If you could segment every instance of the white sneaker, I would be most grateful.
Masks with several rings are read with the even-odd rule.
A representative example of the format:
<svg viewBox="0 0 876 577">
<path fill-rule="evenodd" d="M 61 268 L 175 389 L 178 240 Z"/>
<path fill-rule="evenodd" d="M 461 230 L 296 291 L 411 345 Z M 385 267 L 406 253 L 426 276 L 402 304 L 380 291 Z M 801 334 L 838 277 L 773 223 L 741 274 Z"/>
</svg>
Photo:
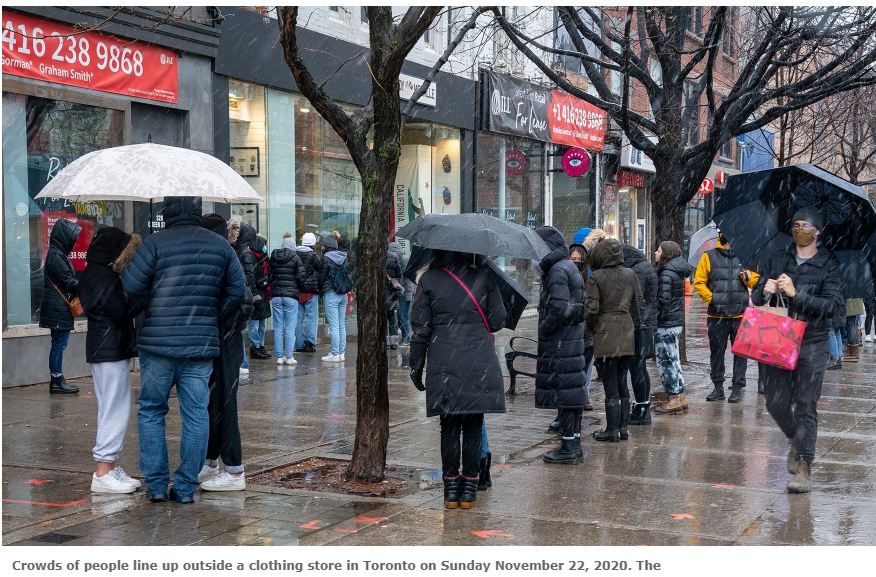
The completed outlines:
<svg viewBox="0 0 876 577">
<path fill-rule="evenodd" d="M 342 353 L 338 356 L 340 356 L 340 361 L 345 361 L 345 353 Z"/>
<path fill-rule="evenodd" d="M 112 493 L 119 494 L 132 493 L 136 491 L 136 487 L 129 483 L 122 481 L 117 477 L 111 473 L 105 475 L 100 477 L 93 473 L 91 485 L 91 492 L 96 493 Z"/>
<path fill-rule="evenodd" d="M 201 482 L 214 478 L 220 474 L 220 471 L 218 465 L 214 467 L 204 464 L 198 476 L 198 481 Z"/>
<path fill-rule="evenodd" d="M 276 364 L 278 365 L 282 365 L 286 364 L 285 359 L 285 358 L 281 356 L 282 357 L 277 357 Z"/>
<path fill-rule="evenodd" d="M 872 336 L 868 334 L 865 338 L 865 342 L 873 342 L 873 336 Z"/>
<path fill-rule="evenodd" d="M 340 355 L 336 355 L 330 354 L 329 355 L 322 357 L 321 360 L 325 362 L 341 362 L 342 358 Z"/>
<path fill-rule="evenodd" d="M 236 476 L 223 471 L 220 474 L 201 483 L 200 488 L 207 491 L 233 491 L 244 490 L 246 486 L 245 479 L 243 474 Z"/>
<path fill-rule="evenodd" d="M 141 483 L 140 481 L 129 476 L 121 467 L 118 466 L 109 472 L 121 481 L 125 482 L 137 488 L 141 487 Z"/>
<path fill-rule="evenodd" d="M 288 365 L 293 366 L 297 364 L 297 359 L 296 361 L 293 357 L 289 357 L 285 359 L 285 364 Z"/>
<path fill-rule="evenodd" d="M 249 372 L 249 369 L 247 368 L 240 368 L 239 372 L 240 374 L 240 376 L 248 376 Z"/>
</svg>

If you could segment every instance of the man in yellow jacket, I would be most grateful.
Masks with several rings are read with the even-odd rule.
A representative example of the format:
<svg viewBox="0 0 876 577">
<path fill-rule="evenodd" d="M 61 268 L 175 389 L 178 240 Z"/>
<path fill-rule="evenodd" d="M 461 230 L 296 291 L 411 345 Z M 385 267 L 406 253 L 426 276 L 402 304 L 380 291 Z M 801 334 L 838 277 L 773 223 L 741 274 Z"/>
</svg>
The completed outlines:
<svg viewBox="0 0 876 577">
<path fill-rule="evenodd" d="M 695 275 L 694 288 L 698 295 L 708 304 L 707 323 L 710 351 L 710 376 L 715 389 L 707 396 L 706 401 L 724 400 L 725 356 L 728 338 L 732 346 L 739 328 L 743 314 L 749 302 L 749 288 L 753 288 L 759 277 L 757 273 L 744 269 L 725 236 L 720 232 L 714 249 L 706 251 L 701 258 Z M 732 389 L 728 402 L 736 403 L 741 401 L 741 389 L 745 387 L 747 362 L 744 357 L 734 356 L 733 366 Z M 759 393 L 763 385 L 759 382 Z"/>
</svg>

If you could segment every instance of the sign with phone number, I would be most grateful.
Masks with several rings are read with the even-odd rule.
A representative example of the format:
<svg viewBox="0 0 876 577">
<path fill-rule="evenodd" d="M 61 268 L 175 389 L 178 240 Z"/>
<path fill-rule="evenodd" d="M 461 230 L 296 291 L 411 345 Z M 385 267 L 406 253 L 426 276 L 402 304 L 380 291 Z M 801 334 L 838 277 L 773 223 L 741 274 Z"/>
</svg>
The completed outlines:
<svg viewBox="0 0 876 577">
<path fill-rule="evenodd" d="M 136 42 L 128 42 L 94 31 L 83 31 L 31 17 L 3 11 L 2 72 L 7 74 L 129 96 L 171 103 L 178 102 L 178 56 L 176 52 Z"/>
</svg>

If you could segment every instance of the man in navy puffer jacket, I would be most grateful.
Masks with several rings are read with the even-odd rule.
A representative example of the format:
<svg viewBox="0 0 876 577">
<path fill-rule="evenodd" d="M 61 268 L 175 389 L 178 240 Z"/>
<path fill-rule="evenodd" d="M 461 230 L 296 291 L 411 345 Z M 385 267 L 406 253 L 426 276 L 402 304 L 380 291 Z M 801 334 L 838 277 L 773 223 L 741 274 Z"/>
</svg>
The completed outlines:
<svg viewBox="0 0 876 577">
<path fill-rule="evenodd" d="M 138 412 L 138 429 L 140 445 L 140 465 L 151 501 L 168 500 L 169 469 L 165 433 L 165 419 L 171 387 L 176 384 L 183 426 L 180 444 L 181 463 L 174 473 L 174 485 L 169 495 L 181 503 L 193 503 L 193 494 L 199 483 L 197 477 L 205 458 L 209 431 L 208 403 L 209 399 L 208 381 L 212 368 L 212 359 L 219 354 L 219 319 L 237 310 L 246 293 L 242 269 L 234 250 L 224 239 L 200 226 L 201 199 L 196 197 L 167 197 L 163 212 L 166 229 L 144 239 L 122 277 L 123 288 L 129 295 L 146 299 L 145 317 L 138 341 L 141 375 L 140 408 Z"/>
</svg>

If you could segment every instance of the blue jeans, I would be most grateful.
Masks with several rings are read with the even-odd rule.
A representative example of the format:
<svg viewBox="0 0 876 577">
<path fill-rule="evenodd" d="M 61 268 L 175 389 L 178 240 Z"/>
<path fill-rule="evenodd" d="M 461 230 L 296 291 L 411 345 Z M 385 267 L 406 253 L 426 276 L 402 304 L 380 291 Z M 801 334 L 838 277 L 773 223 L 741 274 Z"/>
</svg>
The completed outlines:
<svg viewBox="0 0 876 577">
<path fill-rule="evenodd" d="M 485 459 L 490 452 L 489 443 L 485 422 L 485 418 L 482 425 L 482 431 L 481 454 L 481 459 Z"/>
<path fill-rule="evenodd" d="M 398 320 L 402 335 L 402 342 L 410 342 L 411 332 L 409 320 L 409 313 L 411 302 L 402 298 L 399 303 L 398 314 Z"/>
<path fill-rule="evenodd" d="M 324 296 L 324 303 L 326 318 L 329 325 L 329 329 L 331 340 L 331 349 L 330 354 L 335 355 L 339 355 L 344 353 L 346 344 L 345 313 L 347 301 L 347 295 L 337 293 L 329 289 Z"/>
<path fill-rule="evenodd" d="M 274 318 L 274 348 L 275 356 L 280 357 L 292 358 L 295 338 L 295 331 L 297 323 L 298 305 L 297 299 L 289 297 L 273 297 L 271 302 Z"/>
<path fill-rule="evenodd" d="M 305 340 L 315 345 L 317 337 L 318 313 L 318 295 L 315 295 L 304 304 L 298 303 L 298 311 L 295 349 L 303 349 Z"/>
<path fill-rule="evenodd" d="M 141 351 L 139 355 L 141 370 L 141 389 L 139 397 L 138 430 L 140 449 L 140 468 L 145 477 L 145 483 L 148 491 L 153 494 L 166 492 L 170 478 L 165 430 L 165 417 L 169 409 L 168 401 L 172 386 L 176 385 L 182 423 L 182 431 L 179 448 L 181 463 L 174 473 L 174 490 L 180 496 L 192 495 L 199 485 L 197 478 L 206 456 L 209 433 L 209 418 L 208 411 L 209 395 L 208 382 L 213 366 L 211 359 L 178 359 L 145 353 Z"/>
<path fill-rule="evenodd" d="M 840 328 L 834 328 L 829 332 L 830 344 L 830 358 L 837 359 L 842 356 L 842 337 Z"/>
<path fill-rule="evenodd" d="M 241 342 L 242 342 L 243 350 L 243 359 L 240 368 L 244 368 L 248 370 L 249 366 L 247 354 L 247 347 L 246 340 L 242 339 Z"/>
<path fill-rule="evenodd" d="M 62 366 L 64 352 L 68 344 L 70 331 L 66 330 L 59 330 L 51 329 L 51 346 L 49 356 L 49 369 L 52 376 L 57 376 L 61 375 L 63 371 Z"/>
<path fill-rule="evenodd" d="M 252 345 L 258 348 L 264 346 L 266 323 L 266 319 L 257 320 L 251 319 L 248 325 L 248 330 L 249 340 Z"/>
</svg>

